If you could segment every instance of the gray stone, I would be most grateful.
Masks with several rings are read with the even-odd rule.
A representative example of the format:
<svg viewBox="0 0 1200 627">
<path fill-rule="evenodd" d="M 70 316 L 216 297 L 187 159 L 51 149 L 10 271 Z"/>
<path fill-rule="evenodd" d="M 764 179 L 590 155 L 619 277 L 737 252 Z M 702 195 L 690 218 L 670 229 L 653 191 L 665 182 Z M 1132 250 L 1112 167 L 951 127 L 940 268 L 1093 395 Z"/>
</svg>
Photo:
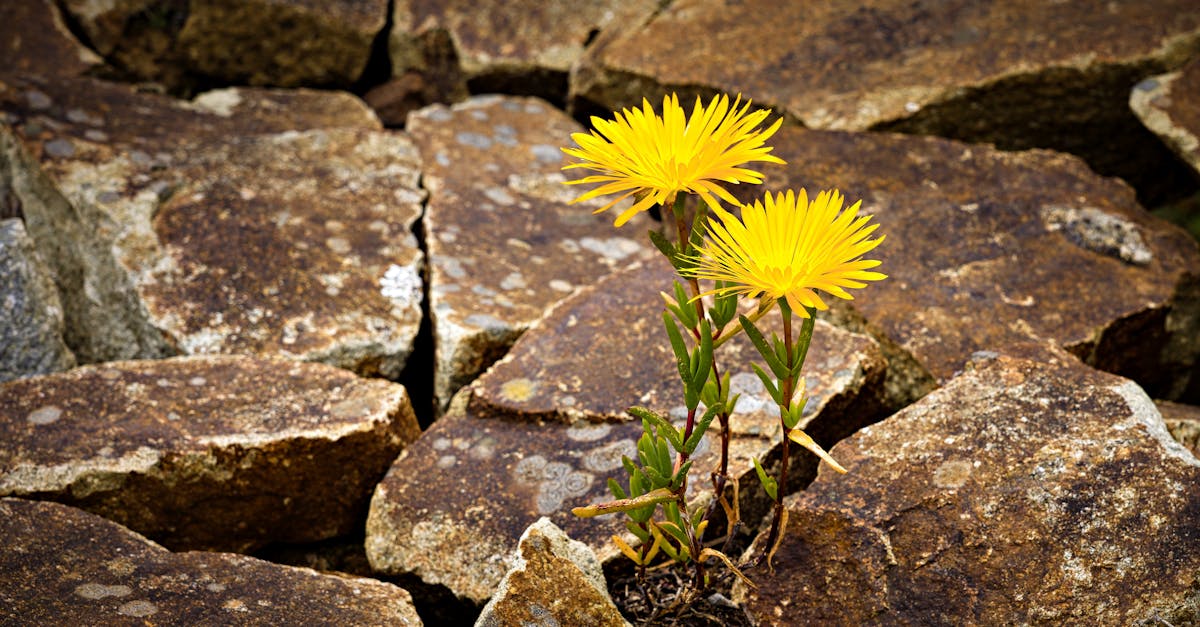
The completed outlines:
<svg viewBox="0 0 1200 627">
<path fill-rule="evenodd" d="M 1155 616 L 1192 623 L 1176 614 L 1195 606 L 1200 560 L 1200 461 L 1171 438 L 1154 403 L 1134 382 L 1086 367 L 1061 350 L 1040 348 L 1012 356 L 980 357 L 940 389 L 911 406 L 839 443 L 831 452 L 849 471 L 845 476 L 822 472 L 810 487 L 790 501 L 788 525 L 770 573 L 765 568 L 750 573 L 757 588 L 735 585 L 735 600 L 743 602 L 755 625 L 785 625 L 801 623 L 864 624 L 1160 624 Z"/>
<path fill-rule="evenodd" d="M 1129 104 L 1140 120 L 1198 172 L 1200 172 L 1200 57 L 1177 71 L 1149 78 L 1136 85 L 1130 95 Z"/>
<path fill-rule="evenodd" d="M 318 624 L 421 626 L 408 591 L 374 579 L 321 574 L 309 569 L 277 565 L 241 555 L 203 552 L 173 553 L 115 523 L 77 509 L 53 503 L 4 498 L 0 500 L 0 536 L 5 544 L 0 552 L 0 621 L 5 624 L 170 625 L 244 624 L 249 625 Z"/>
<path fill-rule="evenodd" d="M 0 494 L 61 501 L 105 516 L 171 547 L 245 551 L 272 542 L 310 542 L 349 533 L 360 526 L 370 491 L 399 452 L 420 433 L 405 388 L 385 381 L 361 379 L 347 371 L 320 364 L 230 356 L 201 356 L 88 366 L 59 374 L 16 380 L 0 385 L 0 438 L 8 444 L 0 451 Z"/>
<path fill-rule="evenodd" d="M 63 341 L 63 316 L 57 290 L 49 273 L 39 257 L 20 219 L 0 220 L 0 382 L 21 377 L 60 371 L 75 366 L 75 358 Z"/>
</svg>

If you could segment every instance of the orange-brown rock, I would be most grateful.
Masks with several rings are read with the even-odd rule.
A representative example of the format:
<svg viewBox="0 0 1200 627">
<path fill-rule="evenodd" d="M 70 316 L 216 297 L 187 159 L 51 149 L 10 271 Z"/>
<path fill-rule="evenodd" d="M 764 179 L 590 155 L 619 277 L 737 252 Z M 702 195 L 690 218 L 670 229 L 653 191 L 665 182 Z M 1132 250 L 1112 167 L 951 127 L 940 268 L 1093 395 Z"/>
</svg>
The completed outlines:
<svg viewBox="0 0 1200 627">
<path fill-rule="evenodd" d="M 1063 346 L 1096 367 L 1135 379 L 1158 399 L 1200 398 L 1200 377 L 1195 376 L 1200 350 L 1200 250 L 1186 232 L 1143 211 L 1126 185 L 1097 176 L 1075 157 L 1043 151 L 1007 152 L 942 139 L 880 134 L 857 134 L 784 128 L 773 139 L 776 154 L 789 163 L 769 170 L 766 188 L 841 189 L 850 202 L 863 199 L 863 212 L 875 215 L 887 240 L 873 253 L 889 278 L 864 289 L 850 305 L 879 333 L 889 338 L 940 381 L 949 380 L 976 350 L 996 350 L 1033 338 Z"/>
<path fill-rule="evenodd" d="M 418 627 L 421 623 L 408 593 L 399 587 L 372 579 L 320 574 L 313 570 L 276 565 L 242 555 L 202 552 L 172 553 L 121 526 L 92 514 L 59 504 L 8 498 L 0 499 L 0 537 L 4 537 L 4 550 L 0 552 L 0 622 L 7 624 L 84 624 L 93 625 L 340 624 Z"/>
<path fill-rule="evenodd" d="M 488 604 L 483 609 L 476 623 L 477 627 L 502 627 L 510 625 L 541 624 L 610 626 L 619 627 L 628 625 L 610 598 L 601 566 L 594 553 L 585 545 L 572 539 L 546 518 L 542 518 L 525 530 L 518 544 L 516 563 L 501 582 Z"/>
<path fill-rule="evenodd" d="M 411 573 L 480 604 L 488 599 L 511 564 L 515 539 L 536 519 L 544 515 L 574 538 L 593 548 L 604 562 L 619 555 L 608 538 L 625 531 L 622 520 L 613 517 L 582 520 L 569 513 L 570 508 L 612 499 L 605 485 L 609 476 L 625 482 L 621 456 L 637 457 L 635 444 L 643 426 L 622 413 L 630 405 L 644 405 L 682 424 L 687 414 L 661 320 L 660 289 L 669 289 L 671 272 L 665 261 L 617 272 L 563 301 L 516 342 L 508 355 L 458 396 L 449 411 L 404 452 L 375 491 L 367 526 L 367 554 L 374 568 L 384 573 Z M 802 426 L 820 442 L 831 443 L 878 417 L 883 403 L 883 357 L 872 340 L 818 321 L 805 371 L 811 400 Z M 722 345 L 717 357 L 731 375 L 731 388 L 742 395 L 732 422 L 729 474 L 740 481 L 744 521 L 754 525 L 765 509 L 750 460 L 755 456 L 770 464 L 778 455 L 783 436 L 770 397 L 748 364 L 759 357 L 743 336 Z M 694 456 L 696 467 L 689 489 L 692 496 L 707 495 L 720 444 L 713 428 Z M 793 487 L 815 472 L 815 457 L 802 452 L 795 456 Z"/>
<path fill-rule="evenodd" d="M 1177 71 L 1147 79 L 1135 86 L 1130 95 L 1130 106 L 1142 122 L 1196 170 L 1200 173 L 1200 56 Z"/>
<path fill-rule="evenodd" d="M 67 0 L 62 4 L 99 52 L 126 73 L 145 81 L 156 81 L 173 89 L 186 90 L 203 83 L 297 86 L 303 85 L 348 87 L 360 78 L 367 64 L 374 39 L 387 22 L 387 0 L 316 2 L 305 0 L 208 0 L 204 2 L 160 2 L 153 0 L 122 0 L 98 4 L 87 0 Z"/>
<path fill-rule="evenodd" d="M 98 68 L 104 62 L 99 56 L 76 40 L 69 30 L 52 0 L 11 0 L 0 4 L 0 45 L 4 60 L 0 75 L 23 73 L 47 74 L 63 76 L 77 76 Z"/>
<path fill-rule="evenodd" d="M 1168 430 L 1176 440 L 1195 455 L 1200 457 L 1200 407 L 1164 401 L 1157 401 L 1156 404 L 1163 417 Z"/>
<path fill-rule="evenodd" d="M 399 452 L 420 433 L 404 387 L 384 381 L 361 379 L 346 371 L 319 364 L 229 356 L 203 356 L 88 366 L 60 374 L 17 380 L 0 385 L 0 438 L 7 444 L 0 452 L 0 494 L 61 501 L 101 514 L 171 547 L 244 550 L 269 543 L 313 541 L 351 532 L 359 524 L 372 488 Z"/>
<path fill-rule="evenodd" d="M 854 130 L 885 128 L 996 144 L 1008 149 L 1048 147 L 1083 155 L 1097 171 L 1128 177 L 1145 197 L 1157 200 L 1196 185 L 1188 171 L 1139 124 L 1126 105 L 1130 87 L 1144 77 L 1179 67 L 1200 45 L 1200 6 L 1190 0 L 1103 4 L 1001 0 L 934 4 L 901 0 L 879 0 L 851 5 L 831 0 L 782 4 L 768 0 L 753 0 L 732 5 L 718 0 L 683 0 L 672 3 L 648 21 L 602 34 L 572 74 L 572 92 L 576 107 L 613 109 L 640 103 L 641 97 L 674 89 L 690 93 L 735 92 L 777 109 L 811 128 Z"/>
<path fill-rule="evenodd" d="M 443 408 L 455 392 L 503 354 L 514 341 L 555 302 L 617 268 L 657 254 L 644 235 L 652 223 L 643 217 L 617 230 L 612 225 L 614 214 L 590 215 L 603 204 L 569 205 L 583 190 L 565 185 L 561 168 L 566 162 L 559 146 L 568 145 L 570 133 L 582 131 L 576 122 L 536 98 L 479 97 L 452 107 L 435 105 L 410 116 L 407 129 L 423 156 L 423 184 L 430 192 L 423 223 L 429 260 L 430 307 L 436 344 L 435 394 Z"/>
<path fill-rule="evenodd" d="M 850 472 L 844 476 L 824 472 L 789 504 L 789 522 L 770 574 L 765 568 L 750 574 L 757 588 L 736 587 L 735 592 L 756 624 L 1129 624 L 1164 616 L 1194 600 L 1200 564 L 1200 461 L 1171 438 L 1154 403 L 1134 382 L 1088 368 L 1062 352 L 1039 360 L 983 356 L 945 386 L 891 417 L 842 441 L 831 452 Z"/>
</svg>

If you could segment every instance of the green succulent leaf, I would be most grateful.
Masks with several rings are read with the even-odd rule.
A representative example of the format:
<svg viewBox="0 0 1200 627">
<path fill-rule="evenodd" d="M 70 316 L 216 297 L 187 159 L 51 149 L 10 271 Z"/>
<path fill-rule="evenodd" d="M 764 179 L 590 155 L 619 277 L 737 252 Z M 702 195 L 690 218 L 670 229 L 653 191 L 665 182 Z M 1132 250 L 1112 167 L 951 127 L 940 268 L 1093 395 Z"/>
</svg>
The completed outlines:
<svg viewBox="0 0 1200 627">
<path fill-rule="evenodd" d="M 768 344 L 762 334 L 746 316 L 740 314 L 739 321 L 747 335 L 776 377 L 782 379 L 789 371 Z"/>
<path fill-rule="evenodd" d="M 628 530 L 643 543 L 651 541 L 651 533 L 643 526 L 632 521 L 626 521 L 625 525 Z"/>
<path fill-rule="evenodd" d="M 683 484 L 693 463 L 693 460 L 689 460 L 682 465 L 672 478 L 668 487 L 673 491 L 678 490 Z"/>
<path fill-rule="evenodd" d="M 628 498 L 628 495 L 615 479 L 609 478 L 607 481 L 607 485 L 614 498 L 619 500 Z"/>
<path fill-rule="evenodd" d="M 768 476 L 757 458 L 752 458 L 756 473 L 764 489 L 772 500 L 778 500 L 777 493 L 777 482 L 772 478 Z"/>
<path fill-rule="evenodd" d="M 692 454 L 698 446 L 713 420 L 723 409 L 722 405 L 717 404 L 707 408 L 702 416 L 696 423 L 692 433 L 684 444 L 683 449 L 688 455 Z"/>
<path fill-rule="evenodd" d="M 752 363 L 751 367 L 759 378 L 777 405 L 783 405 L 782 395 L 776 384 L 774 379 L 771 377 L 756 364 Z"/>
<path fill-rule="evenodd" d="M 710 377 L 713 359 L 713 339 L 711 335 L 711 327 L 709 321 L 705 320 L 700 322 L 700 345 L 697 349 L 697 355 L 695 367 L 692 373 L 691 386 L 697 390 L 702 389 L 705 383 Z"/>
<path fill-rule="evenodd" d="M 653 411 L 640 406 L 636 406 L 628 408 L 627 413 L 634 417 L 642 420 L 644 424 L 647 423 L 653 424 L 657 429 L 657 433 L 668 440 L 675 450 L 680 450 L 682 447 L 682 436 L 678 429 L 664 417 Z"/>
<path fill-rule="evenodd" d="M 673 263 L 677 252 L 676 247 L 660 232 L 656 230 L 649 230 L 648 235 L 653 245 L 669 260 Z"/>
<path fill-rule="evenodd" d="M 668 312 L 664 312 L 663 315 L 664 322 L 672 348 L 677 360 L 677 365 L 681 378 L 685 383 L 691 380 L 690 374 L 691 368 L 691 357 L 686 345 L 675 321 Z"/>
</svg>

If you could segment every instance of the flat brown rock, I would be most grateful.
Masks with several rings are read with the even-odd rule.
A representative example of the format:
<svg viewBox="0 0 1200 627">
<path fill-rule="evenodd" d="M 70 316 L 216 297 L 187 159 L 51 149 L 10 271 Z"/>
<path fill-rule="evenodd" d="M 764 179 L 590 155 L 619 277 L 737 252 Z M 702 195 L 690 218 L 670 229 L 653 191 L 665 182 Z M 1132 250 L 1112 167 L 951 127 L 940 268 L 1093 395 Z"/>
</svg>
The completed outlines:
<svg viewBox="0 0 1200 627">
<path fill-rule="evenodd" d="M 546 518 L 541 518 L 526 529 L 517 546 L 518 563 L 509 571 L 475 623 L 477 627 L 500 627 L 531 624 L 617 626 L 629 625 L 613 603 L 598 560 L 592 550 L 570 538 Z"/>
<path fill-rule="evenodd" d="M 1168 430 L 1174 438 L 1195 455 L 1200 457 L 1200 407 L 1164 401 L 1157 401 L 1156 405 L 1163 417 Z"/>
<path fill-rule="evenodd" d="M 644 24 L 614 31 L 597 39 L 572 75 L 572 94 L 577 107 L 610 109 L 639 104 L 643 95 L 675 89 L 690 93 L 736 92 L 788 115 L 810 128 L 849 130 L 884 128 L 991 143 L 1010 149 L 1049 147 L 1082 155 L 1099 171 L 1135 180 L 1140 193 L 1159 198 L 1171 188 L 1196 185 L 1130 113 L 1126 104 L 1131 85 L 1151 74 L 1176 68 L 1188 58 L 1200 37 L 1200 6 L 1190 0 L 1109 4 L 1100 9 L 1090 3 L 999 0 L 932 5 L 898 0 L 876 0 L 851 6 L 832 0 L 781 5 L 769 0 L 742 2 L 734 9 L 720 0 L 684 0 L 672 3 Z"/>
<path fill-rule="evenodd" d="M 657 254 L 644 235 L 651 222 L 643 217 L 620 229 L 613 228 L 614 213 L 590 215 L 597 205 L 569 205 L 581 191 L 563 184 L 564 156 L 560 148 L 580 126 L 545 102 L 534 98 L 481 97 L 450 107 L 435 105 L 411 115 L 407 129 L 423 156 L 423 184 L 430 192 L 423 223 L 429 257 L 430 304 L 436 343 L 435 394 L 443 407 L 458 388 L 470 381 L 495 360 L 555 302 L 617 268 Z"/>
<path fill-rule="evenodd" d="M 374 38 L 386 25 L 387 0 L 342 0 L 330 2 L 313 2 L 309 0 L 213 0 L 197 3 L 165 3 L 148 0 L 126 0 L 99 4 L 85 0 L 66 0 L 62 4 L 99 52 L 124 71 L 143 80 L 160 82 L 174 89 L 188 89 L 198 82 L 279 86 L 315 85 L 348 87 L 360 77 L 367 64 Z"/>
<path fill-rule="evenodd" d="M 1158 399 L 1198 398 L 1200 378 L 1193 375 L 1200 350 L 1200 252 L 1194 239 L 1177 227 L 1147 214 L 1136 202 L 1132 191 L 1118 181 L 1098 177 L 1075 157 L 1043 151 L 1007 152 L 945 140 L 894 135 L 837 133 L 784 128 L 773 139 L 775 153 L 790 164 L 771 171 L 768 189 L 839 187 L 849 200 L 863 199 L 863 212 L 875 215 L 887 240 L 875 251 L 889 279 L 873 284 L 850 304 L 879 332 L 892 340 L 941 382 L 950 379 L 976 350 L 997 350 L 1032 338 L 1064 347 L 1096 367 L 1135 379 Z"/>
<path fill-rule="evenodd" d="M 1065 354 L 1043 361 L 1003 357 L 983 359 L 921 401 L 839 443 L 831 452 L 850 472 L 844 476 L 824 473 L 789 505 L 789 523 L 770 575 L 764 568 L 751 574 L 757 589 L 734 588 L 755 624 L 1131 624 L 1157 616 L 1175 620 L 1171 611 L 1194 603 L 1200 559 L 1200 462 L 1169 436 L 1151 399 L 1133 382 L 1090 369 Z"/>
<path fill-rule="evenodd" d="M 658 289 L 669 286 L 670 268 L 664 262 L 617 272 L 565 300 L 514 344 L 510 354 L 463 392 L 449 411 L 404 452 L 375 491 L 367 526 L 367 554 L 374 568 L 385 573 L 414 573 L 428 583 L 444 585 L 458 595 L 482 604 L 512 564 L 511 554 L 523 530 L 542 515 L 595 550 L 604 562 L 619 555 L 608 538 L 625 530 L 621 518 L 578 519 L 568 511 L 573 507 L 611 499 L 605 480 L 623 477 L 621 455 L 633 456 L 643 427 L 623 414 L 625 408 L 639 403 L 682 422 L 686 414 L 673 361 L 668 358 Z M 805 370 L 811 398 L 802 426 L 819 441 L 829 444 L 880 416 L 885 359 L 869 337 L 853 334 L 819 321 Z M 748 365 L 754 349 L 741 337 L 722 346 L 718 357 L 731 371 L 731 388 L 743 394 L 732 422 L 729 473 L 740 480 L 744 518 L 751 525 L 764 510 L 751 463 L 752 456 L 770 461 L 779 454 L 782 435 L 768 394 Z M 694 497 L 711 490 L 708 474 L 717 461 L 719 441 L 712 431 L 694 454 L 698 471 L 688 489 Z M 815 471 L 815 457 L 803 452 L 797 459 L 793 486 Z"/>
<path fill-rule="evenodd" d="M 0 4 L 0 52 L 4 59 L 0 75 L 22 73 L 50 74 L 62 76 L 78 76 L 103 64 L 102 59 L 75 39 L 63 21 L 52 0 L 9 0 Z"/>
<path fill-rule="evenodd" d="M 202 552 L 172 553 L 121 526 L 86 512 L 59 504 L 0 498 L 0 537 L 4 537 L 4 550 L 0 552 L 0 621 L 6 624 L 171 625 L 243 624 L 248 625 L 320 624 L 420 626 L 421 622 L 406 590 L 376 580 L 319 574 L 310 569 L 281 566 L 240 555 Z"/>
<path fill-rule="evenodd" d="M 1196 58 L 1180 70 L 1148 79 L 1138 84 L 1131 93 L 1130 106 L 1142 122 L 1196 170 L 1200 173 L 1200 58 Z"/>
<path fill-rule="evenodd" d="M 12 381 L 0 386 L 0 439 L 7 444 L 0 452 L 0 494 L 61 501 L 101 514 L 172 547 L 244 550 L 272 542 L 309 542 L 350 532 L 358 524 L 372 487 L 403 447 L 418 436 L 419 430 L 404 387 L 383 381 L 362 379 L 344 370 L 318 364 L 228 356 L 210 356 L 86 366 L 61 374 Z"/>
</svg>

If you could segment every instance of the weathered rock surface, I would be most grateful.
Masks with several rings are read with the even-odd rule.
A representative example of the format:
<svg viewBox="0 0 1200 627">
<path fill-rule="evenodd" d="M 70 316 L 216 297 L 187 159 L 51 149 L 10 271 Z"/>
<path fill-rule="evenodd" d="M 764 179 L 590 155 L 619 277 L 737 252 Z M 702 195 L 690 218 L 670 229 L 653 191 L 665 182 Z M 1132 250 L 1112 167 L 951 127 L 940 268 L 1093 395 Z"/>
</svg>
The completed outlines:
<svg viewBox="0 0 1200 627">
<path fill-rule="evenodd" d="M 341 0 L 333 2 L 313 2 L 305 0 L 213 0 L 191 3 L 126 0 L 98 3 L 87 0 L 66 0 L 62 4 L 99 52 L 125 72 L 141 80 L 159 82 L 173 89 L 187 89 L 198 83 L 242 84 L 276 86 L 322 85 L 348 87 L 362 75 L 371 53 L 372 42 L 387 22 L 387 0 Z"/>
<path fill-rule="evenodd" d="M 10 0 L 0 4 L 0 31 L 3 35 L 0 48 L 3 52 L 4 67 L 0 67 L 0 74 L 32 73 L 65 76 L 77 76 L 103 65 L 103 60 L 92 51 L 78 42 L 64 23 L 52 0 Z"/>
<path fill-rule="evenodd" d="M 740 3 L 735 11 L 718 0 L 675 1 L 643 25 L 613 31 L 590 48 L 571 78 L 576 107 L 615 108 L 639 103 L 643 94 L 672 90 L 739 93 L 784 112 L 811 128 L 857 130 L 885 128 L 996 144 L 1007 149 L 1050 147 L 1082 155 L 1098 172 L 1127 176 L 1142 193 L 1156 200 L 1178 187 L 1196 187 L 1189 173 L 1139 124 L 1126 105 L 1130 88 L 1143 77 L 1180 67 L 1200 46 L 1200 6 L 1188 0 L 1107 4 L 1101 9 L 1087 3 L 1051 3 L 1008 0 L 938 4 L 880 0 L 850 6 L 834 1 L 780 4 L 766 0 Z"/>
<path fill-rule="evenodd" d="M 1196 170 L 1200 173 L 1200 56 L 1177 71 L 1150 78 L 1138 84 L 1131 93 L 1130 106 L 1142 122 Z"/>
<path fill-rule="evenodd" d="M 304 624 L 422 625 L 407 591 L 373 579 L 324 575 L 309 569 L 281 566 L 241 555 L 201 552 L 173 553 L 110 521 L 60 504 L 0 498 L 0 537 L 4 537 L 4 550 L 0 552 L 0 621 L 6 624 L 171 625 L 243 624 L 254 625 Z"/>
<path fill-rule="evenodd" d="M 872 285 L 850 304 L 876 332 L 893 340 L 939 381 L 948 380 L 976 350 L 995 350 L 1032 338 L 1061 345 L 1094 366 L 1135 379 L 1157 399 L 1200 398 L 1200 377 L 1195 376 L 1200 350 L 1200 252 L 1194 239 L 1177 227 L 1147 214 L 1135 201 L 1132 191 L 1117 181 L 1098 177 L 1075 157 L 1043 151 L 1005 152 L 941 139 L 879 134 L 856 134 L 784 128 L 773 138 L 775 153 L 790 164 L 768 171 L 768 189 L 839 187 L 851 202 L 862 197 L 864 211 L 875 215 L 887 240 L 875 251 L 889 279 Z"/>
<path fill-rule="evenodd" d="M 612 499 L 606 488 L 607 477 L 623 479 L 622 455 L 636 456 L 635 443 L 643 427 L 623 414 L 627 406 L 641 404 L 682 422 L 687 415 L 661 321 L 662 304 L 656 292 L 670 284 L 671 269 L 663 261 L 618 272 L 564 300 L 517 342 L 507 356 L 457 396 L 449 411 L 403 453 L 376 490 L 367 524 L 367 552 L 374 569 L 387 573 L 414 573 L 430 584 L 443 584 L 460 597 L 483 603 L 512 564 L 515 539 L 540 516 L 546 516 L 571 536 L 593 548 L 604 562 L 618 555 L 609 536 L 625 532 L 621 518 L 578 519 L 568 511 L 573 507 Z M 871 339 L 819 322 L 806 366 L 810 415 L 800 424 L 820 442 L 831 443 L 880 416 L 885 361 Z M 732 424 L 729 473 L 740 480 L 744 519 L 753 523 L 764 510 L 750 458 L 774 459 L 783 438 L 769 396 L 748 365 L 758 355 L 743 337 L 722 346 L 718 357 L 731 373 L 731 387 L 742 394 Z M 688 486 L 695 497 L 712 490 L 708 475 L 718 459 L 719 440 L 711 432 L 695 453 L 697 480 Z M 793 486 L 815 471 L 815 458 L 803 452 L 797 459 Z"/>
<path fill-rule="evenodd" d="M 450 108 L 436 104 L 411 116 L 407 130 L 423 156 L 423 184 L 430 193 L 423 224 L 429 258 L 430 306 L 436 342 L 435 394 L 443 408 L 455 392 L 503 354 L 521 334 L 555 302 L 620 266 L 658 254 L 644 236 L 651 223 L 644 216 L 620 230 L 612 228 L 613 214 L 590 215 L 599 205 L 568 205 L 582 191 L 563 184 L 564 156 L 559 147 L 574 133 L 582 130 L 577 123 L 539 99 L 478 97 Z"/>
<path fill-rule="evenodd" d="M 771 575 L 764 570 L 751 574 L 758 589 L 734 588 L 757 624 L 843 623 L 852 624 L 1129 624 L 1188 602 L 1200 568 L 1200 461 L 1171 438 L 1153 402 L 1134 382 L 1090 369 L 1063 353 L 1047 358 L 980 357 L 967 371 L 912 406 L 838 444 L 831 453 L 850 471 L 845 476 L 824 473 L 789 505 L 789 523 Z"/>
<path fill-rule="evenodd" d="M 7 171 L 33 236 L 54 268 L 66 309 L 68 343 L 85 362 L 199 353 L 237 352 L 322 361 L 368 374 L 398 375 L 411 349 L 420 321 L 422 255 L 410 230 L 422 210 L 416 150 L 403 136 L 378 131 L 379 121 L 354 96 L 303 91 L 227 90 L 207 93 L 189 104 L 91 79 L 51 80 L 20 75 L 0 90 L 0 108 L 7 109 L 13 132 L 0 128 L 0 169 Z"/>
<path fill-rule="evenodd" d="M 526 529 L 518 544 L 516 564 L 506 575 L 477 621 L 476 627 L 501 627 L 511 625 L 540 624 L 614 626 L 628 625 L 611 600 L 600 564 L 594 553 L 586 545 L 571 539 L 547 518 L 542 518 Z"/>
<path fill-rule="evenodd" d="M 0 220 L 0 382 L 21 377 L 60 371 L 75 366 L 74 356 L 63 341 L 63 314 L 57 291 L 49 272 L 37 254 L 33 243 L 27 235 L 22 221 L 18 219 Z"/>
<path fill-rule="evenodd" d="M 1168 430 L 1174 438 L 1195 455 L 1200 457 L 1200 407 L 1157 400 L 1156 405 L 1162 415 Z"/>
<path fill-rule="evenodd" d="M 0 494 L 66 502 L 110 518 L 171 547 L 242 551 L 271 542 L 309 542 L 348 533 L 360 524 L 371 490 L 403 447 L 420 434 L 404 387 L 386 381 L 361 379 L 349 372 L 320 364 L 230 356 L 203 356 L 88 366 L 60 374 L 17 380 L 0 385 L 0 439 L 7 444 L 0 452 Z"/>
</svg>

